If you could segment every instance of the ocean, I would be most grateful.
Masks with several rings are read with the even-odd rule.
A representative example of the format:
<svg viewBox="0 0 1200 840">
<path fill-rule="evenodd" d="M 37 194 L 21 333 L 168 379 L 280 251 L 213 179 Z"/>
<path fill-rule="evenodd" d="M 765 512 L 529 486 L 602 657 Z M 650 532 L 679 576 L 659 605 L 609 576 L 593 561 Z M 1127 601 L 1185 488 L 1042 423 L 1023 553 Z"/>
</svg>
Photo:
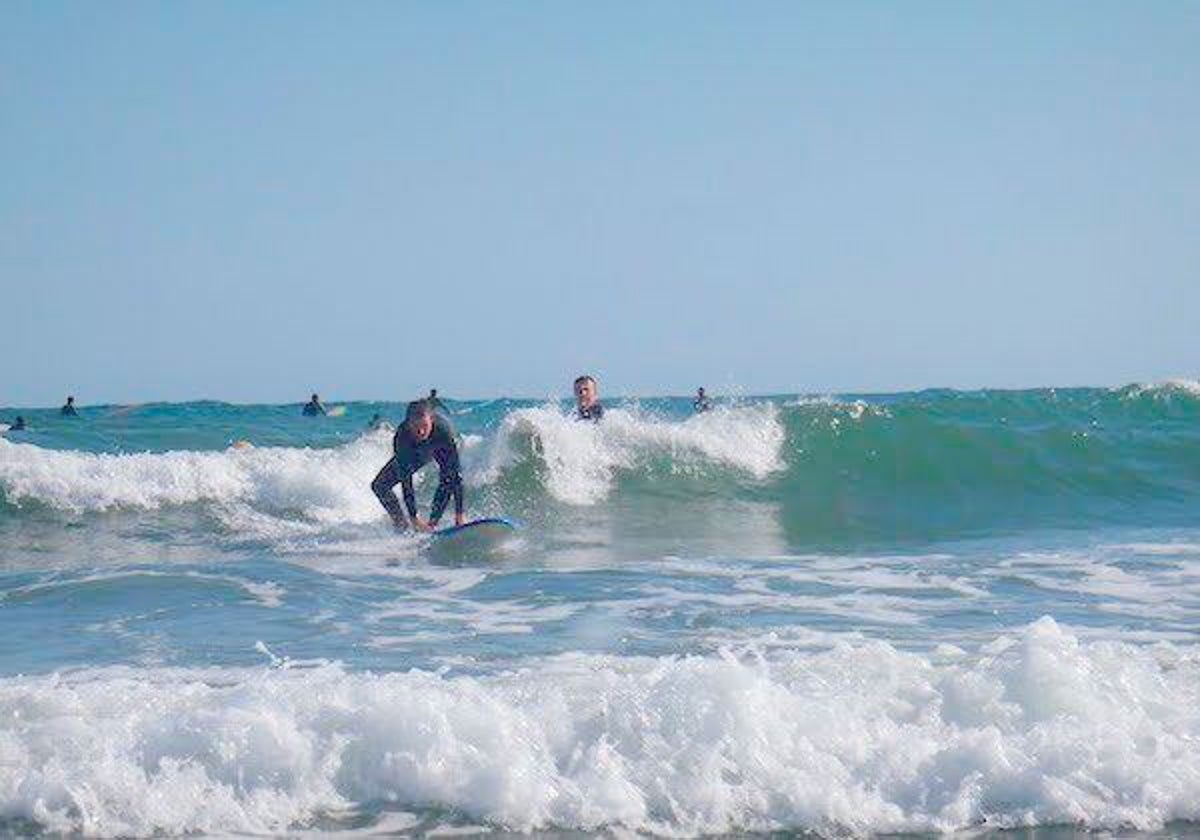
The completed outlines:
<svg viewBox="0 0 1200 840">
<path fill-rule="evenodd" d="M 1146 836 L 1200 835 L 1200 384 L 1180 382 L 1120 387 L 741 397 L 694 416 L 689 398 L 610 400 L 602 423 L 574 422 L 568 401 L 445 401 L 461 436 L 469 516 L 509 516 L 523 527 L 484 555 L 393 533 L 368 484 L 390 455 L 390 429 L 367 430 L 373 413 L 398 421 L 402 403 L 347 403 L 340 417 L 302 418 L 299 405 L 197 403 L 83 407 L 77 419 L 50 410 L 0 409 L 0 420 L 24 414 L 30 429 L 0 433 L 0 834 L 118 836 L 235 834 L 657 836 L 716 834 L 923 835 L 960 831 L 1057 838 L 1095 830 Z M 416 493 L 425 510 L 437 478 L 422 474 Z"/>
</svg>

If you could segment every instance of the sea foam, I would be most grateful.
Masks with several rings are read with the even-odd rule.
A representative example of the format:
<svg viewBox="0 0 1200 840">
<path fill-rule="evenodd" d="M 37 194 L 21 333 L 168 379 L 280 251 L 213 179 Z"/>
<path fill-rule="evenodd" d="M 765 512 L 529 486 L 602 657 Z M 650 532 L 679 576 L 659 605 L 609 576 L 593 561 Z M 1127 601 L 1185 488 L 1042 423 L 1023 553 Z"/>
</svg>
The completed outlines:
<svg viewBox="0 0 1200 840">
<path fill-rule="evenodd" d="M 841 644 L 823 651 L 739 649 L 712 656 L 641 658 L 566 654 L 489 677 L 424 672 L 352 673 L 335 664 L 250 670 L 100 669 L 0 681 L 0 815 L 53 829 L 105 836 L 177 832 L 277 832 L 359 808 L 387 820 L 387 812 L 447 809 L 475 822 L 524 830 L 551 827 L 591 830 L 611 826 L 676 835 L 741 830 L 810 830 L 823 833 L 945 831 L 972 826 L 1070 825 L 1151 829 L 1171 820 L 1200 820 L 1200 660 L 1190 648 L 1081 642 L 1070 630 L 1046 617 L 971 654 L 948 647 L 927 657 L 900 651 L 884 643 Z"/>
<path fill-rule="evenodd" d="M 491 481 L 526 455 L 530 446 L 546 470 L 546 490 L 559 501 L 583 505 L 595 503 L 609 496 L 619 472 L 636 470 L 657 459 L 666 460 L 673 472 L 686 473 L 713 466 L 736 470 L 752 478 L 762 479 L 784 468 L 782 456 L 786 436 L 775 405 L 763 405 L 734 408 L 723 407 L 680 421 L 671 421 L 623 409 L 608 409 L 601 423 L 580 422 L 553 406 L 519 409 L 508 414 L 491 444 L 480 454 L 478 474 L 481 481 Z"/>
<path fill-rule="evenodd" d="M 164 453 L 104 454 L 54 450 L 0 440 L 0 487 L 9 503 L 34 502 L 74 513 L 130 508 L 151 509 L 204 502 L 219 506 L 225 521 L 251 529 L 265 527 L 264 517 L 297 516 L 310 523 L 337 524 L 383 521 L 384 513 L 369 489 L 370 481 L 391 455 L 390 433 L 379 430 L 334 448 L 250 447 L 210 451 L 176 451 Z M 530 454 L 520 442 L 536 439 L 534 456 L 544 464 L 547 491 L 560 501 L 589 505 L 606 497 L 618 472 L 657 458 L 667 461 L 672 470 L 686 471 L 708 465 L 728 467 L 760 479 L 780 468 L 784 433 L 773 406 L 738 409 L 722 409 L 681 422 L 638 416 L 619 410 L 610 411 L 602 424 L 579 423 L 555 408 L 520 409 L 507 415 L 494 435 L 464 435 L 463 455 L 465 478 L 469 485 L 483 487 L 501 478 L 505 468 Z"/>
</svg>

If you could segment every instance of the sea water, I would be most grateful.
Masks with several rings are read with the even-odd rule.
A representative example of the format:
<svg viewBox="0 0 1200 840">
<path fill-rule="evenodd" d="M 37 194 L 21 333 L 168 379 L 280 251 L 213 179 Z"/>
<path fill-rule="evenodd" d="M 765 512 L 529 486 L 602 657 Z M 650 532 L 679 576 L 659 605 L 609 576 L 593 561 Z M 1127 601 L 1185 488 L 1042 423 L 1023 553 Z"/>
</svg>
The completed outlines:
<svg viewBox="0 0 1200 840">
<path fill-rule="evenodd" d="M 341 832 L 415 834 L 531 832 L 680 835 L 788 831 L 837 835 L 1019 828 L 1194 834 L 1200 817 L 1200 386 L 1185 382 L 1119 388 L 740 398 L 695 415 L 687 399 L 612 400 L 602 423 L 575 422 L 568 403 L 508 400 L 446 403 L 462 439 L 468 514 L 518 519 L 523 529 L 485 555 L 440 550 L 393 532 L 368 485 L 390 454 L 391 429 L 366 429 L 376 411 L 395 423 L 401 403 L 349 403 L 341 417 L 303 418 L 298 405 L 159 404 L 85 407 L 77 419 L 21 407 L 30 430 L 0 434 L 0 833 L 193 834 Z M 437 478 L 422 474 L 416 489 L 424 509 Z"/>
</svg>

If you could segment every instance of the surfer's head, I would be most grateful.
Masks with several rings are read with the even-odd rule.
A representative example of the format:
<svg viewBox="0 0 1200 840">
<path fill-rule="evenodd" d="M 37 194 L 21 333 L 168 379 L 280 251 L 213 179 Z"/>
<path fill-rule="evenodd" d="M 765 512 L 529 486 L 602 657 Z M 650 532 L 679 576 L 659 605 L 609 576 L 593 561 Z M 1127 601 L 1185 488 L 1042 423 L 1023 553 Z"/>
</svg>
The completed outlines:
<svg viewBox="0 0 1200 840">
<path fill-rule="evenodd" d="M 319 402 L 319 398 L 318 394 L 314 393 L 311 396 L 311 402 L 315 404 Z"/>
<path fill-rule="evenodd" d="M 426 441 L 432 433 L 434 425 L 434 411 L 426 400 L 418 400 L 409 403 L 406 411 L 405 424 L 411 435 L 418 441 Z"/>
<path fill-rule="evenodd" d="M 596 402 L 598 389 L 595 379 L 589 375 L 581 375 L 574 380 L 574 393 L 580 408 L 590 406 Z"/>
</svg>

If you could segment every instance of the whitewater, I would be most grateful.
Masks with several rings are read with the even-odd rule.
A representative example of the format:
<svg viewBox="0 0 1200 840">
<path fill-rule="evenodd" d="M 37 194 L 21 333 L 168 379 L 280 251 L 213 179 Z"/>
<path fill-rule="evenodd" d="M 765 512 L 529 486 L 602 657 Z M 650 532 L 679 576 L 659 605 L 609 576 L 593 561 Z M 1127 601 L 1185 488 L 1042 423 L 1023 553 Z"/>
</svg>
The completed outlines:
<svg viewBox="0 0 1200 840">
<path fill-rule="evenodd" d="M 511 517 L 523 525 L 516 537 L 485 556 L 441 550 L 392 532 L 368 484 L 390 454 L 391 428 L 367 429 L 372 414 L 401 418 L 402 403 L 348 403 L 340 417 L 301 418 L 298 405 L 157 404 L 85 407 L 78 419 L 30 408 L 0 408 L 0 422 L 22 413 L 29 430 L 0 430 L 0 833 L 123 836 L 340 833 L 416 836 L 507 833 L 685 836 L 806 831 L 824 836 L 1001 832 L 1022 828 L 1180 837 L 1200 830 L 1200 384 L 1184 381 L 1123 387 L 740 397 L 697 416 L 686 399 L 610 400 L 603 423 L 576 423 L 565 401 L 447 401 L 447 413 L 461 434 L 468 514 Z M 437 478 L 423 474 L 416 487 L 425 508 Z"/>
</svg>

